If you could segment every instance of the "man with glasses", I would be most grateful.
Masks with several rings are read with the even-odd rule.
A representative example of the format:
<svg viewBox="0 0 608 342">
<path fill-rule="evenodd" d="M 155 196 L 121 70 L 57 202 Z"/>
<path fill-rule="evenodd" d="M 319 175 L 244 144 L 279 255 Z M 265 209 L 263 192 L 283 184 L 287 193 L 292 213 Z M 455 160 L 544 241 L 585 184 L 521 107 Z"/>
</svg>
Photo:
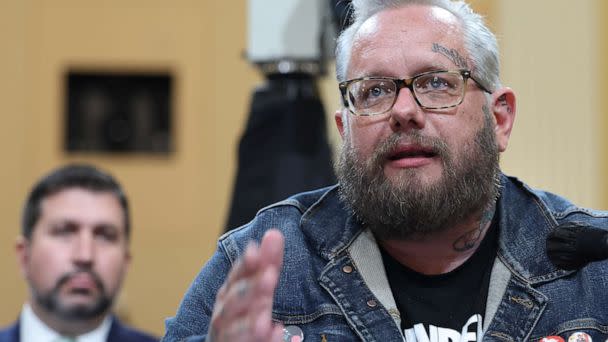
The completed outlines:
<svg viewBox="0 0 608 342">
<path fill-rule="evenodd" d="M 463 1 L 437 0 L 354 0 L 354 22 L 338 39 L 336 68 L 344 107 L 334 116 L 343 142 L 336 168 L 340 185 L 298 195 L 261 210 L 252 222 L 220 238 L 218 249 L 189 289 L 175 318 L 168 319 L 165 340 L 250 341 L 482 341 L 537 341 L 544 337 L 560 340 L 581 336 L 603 342 L 608 336 L 608 299 L 602 286 L 608 277 L 608 268 L 598 262 L 569 272 L 552 265 L 545 253 L 547 236 L 561 224 L 595 228 L 605 236 L 608 214 L 579 208 L 560 197 L 531 189 L 518 180 L 501 174 L 498 154 L 506 150 L 515 117 L 516 102 L 514 92 L 500 84 L 497 41 L 478 15 Z"/>
</svg>

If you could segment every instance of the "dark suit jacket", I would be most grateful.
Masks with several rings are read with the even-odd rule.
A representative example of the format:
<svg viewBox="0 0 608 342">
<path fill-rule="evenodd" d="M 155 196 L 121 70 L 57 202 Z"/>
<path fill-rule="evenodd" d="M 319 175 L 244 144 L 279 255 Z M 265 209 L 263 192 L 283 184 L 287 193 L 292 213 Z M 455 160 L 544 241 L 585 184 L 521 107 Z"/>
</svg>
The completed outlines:
<svg viewBox="0 0 608 342">
<path fill-rule="evenodd" d="M 147 334 L 122 325 L 116 317 L 113 317 L 112 324 L 108 335 L 107 342 L 156 342 L 160 340 Z M 0 342 L 20 342 L 19 329 L 19 320 L 16 323 L 4 329 L 0 330 Z"/>
</svg>

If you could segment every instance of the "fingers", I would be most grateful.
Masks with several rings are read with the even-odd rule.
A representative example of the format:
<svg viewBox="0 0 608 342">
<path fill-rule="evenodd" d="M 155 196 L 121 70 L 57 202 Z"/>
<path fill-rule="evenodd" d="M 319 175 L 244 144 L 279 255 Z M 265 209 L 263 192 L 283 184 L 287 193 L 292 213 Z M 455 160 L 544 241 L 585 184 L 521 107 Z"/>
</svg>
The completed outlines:
<svg viewBox="0 0 608 342">
<path fill-rule="evenodd" d="M 216 306 L 221 314 L 220 319 L 226 321 L 232 320 L 241 316 L 252 315 L 254 318 L 265 312 L 271 313 L 274 289 L 278 280 L 278 274 L 275 269 L 269 267 L 255 277 L 241 279 L 226 287 L 226 292 L 224 296 L 216 302 Z"/>
<path fill-rule="evenodd" d="M 280 324 L 276 324 L 268 329 L 268 333 L 252 335 L 249 322 L 245 320 L 240 320 L 225 330 L 222 334 L 218 334 L 214 331 L 209 335 L 212 342 L 220 342 L 249 341 L 272 342 L 283 342 L 283 326 Z"/>
<path fill-rule="evenodd" d="M 265 233 L 259 247 L 254 243 L 249 243 L 242 256 L 235 264 L 229 273 L 226 281 L 218 293 L 212 316 L 210 333 L 215 341 L 233 340 L 246 341 L 282 341 L 282 328 L 272 323 L 272 311 L 274 291 L 277 285 L 283 257 L 284 239 L 280 231 L 272 229 Z"/>
<path fill-rule="evenodd" d="M 269 341 L 274 342 L 279 342 L 283 341 L 283 325 L 281 324 L 276 324 L 273 328 L 273 329 L 270 336 Z"/>
<path fill-rule="evenodd" d="M 284 240 L 283 236 L 280 231 L 275 229 L 271 229 L 264 234 L 261 244 L 260 249 L 261 259 L 260 263 L 274 265 L 278 269 L 280 269 L 282 264 L 284 247 Z"/>
<path fill-rule="evenodd" d="M 227 283 L 233 282 L 241 278 L 249 276 L 257 271 L 260 261 L 260 252 L 258 247 L 256 243 L 252 241 L 253 242 L 249 242 L 242 257 L 238 260 L 232 268 L 227 279 Z"/>
<path fill-rule="evenodd" d="M 254 242 L 249 242 L 242 257 L 235 264 L 229 274 L 226 284 L 234 283 L 241 278 L 251 276 L 262 269 L 272 265 L 279 272 L 282 266 L 284 243 L 284 238 L 280 231 L 275 229 L 271 229 L 264 234 L 260 247 Z M 224 291 L 220 290 L 219 294 Z"/>
</svg>

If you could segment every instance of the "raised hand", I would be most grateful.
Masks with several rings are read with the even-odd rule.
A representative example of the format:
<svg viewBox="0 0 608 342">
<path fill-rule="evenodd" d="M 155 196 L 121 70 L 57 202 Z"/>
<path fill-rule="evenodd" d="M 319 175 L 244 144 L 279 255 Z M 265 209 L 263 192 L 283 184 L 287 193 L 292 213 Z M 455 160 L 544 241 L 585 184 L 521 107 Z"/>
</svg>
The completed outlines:
<svg viewBox="0 0 608 342">
<path fill-rule="evenodd" d="M 217 295 L 211 320 L 210 329 L 208 336 L 211 342 L 238 341 L 282 341 L 283 329 L 281 325 L 272 322 L 273 295 L 277 285 L 283 257 L 284 239 L 282 234 L 276 229 L 268 230 L 262 239 L 260 246 L 253 242 L 249 243 L 243 255 L 231 269 L 226 281 L 220 289 Z"/>
</svg>

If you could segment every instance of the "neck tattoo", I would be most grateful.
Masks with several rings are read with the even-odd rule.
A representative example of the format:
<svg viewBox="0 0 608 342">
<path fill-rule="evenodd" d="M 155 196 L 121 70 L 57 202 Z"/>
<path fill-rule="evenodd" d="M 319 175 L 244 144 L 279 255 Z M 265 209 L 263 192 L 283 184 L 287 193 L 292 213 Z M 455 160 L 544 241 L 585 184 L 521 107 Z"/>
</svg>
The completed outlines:
<svg viewBox="0 0 608 342">
<path fill-rule="evenodd" d="M 453 244 L 454 250 L 458 252 L 464 252 L 473 249 L 478 243 L 482 237 L 483 231 L 489 227 L 489 224 L 492 220 L 494 216 L 496 208 L 496 204 L 494 201 L 491 206 L 484 212 L 479 222 L 479 226 L 473 229 L 466 232 L 455 240 Z"/>
</svg>

